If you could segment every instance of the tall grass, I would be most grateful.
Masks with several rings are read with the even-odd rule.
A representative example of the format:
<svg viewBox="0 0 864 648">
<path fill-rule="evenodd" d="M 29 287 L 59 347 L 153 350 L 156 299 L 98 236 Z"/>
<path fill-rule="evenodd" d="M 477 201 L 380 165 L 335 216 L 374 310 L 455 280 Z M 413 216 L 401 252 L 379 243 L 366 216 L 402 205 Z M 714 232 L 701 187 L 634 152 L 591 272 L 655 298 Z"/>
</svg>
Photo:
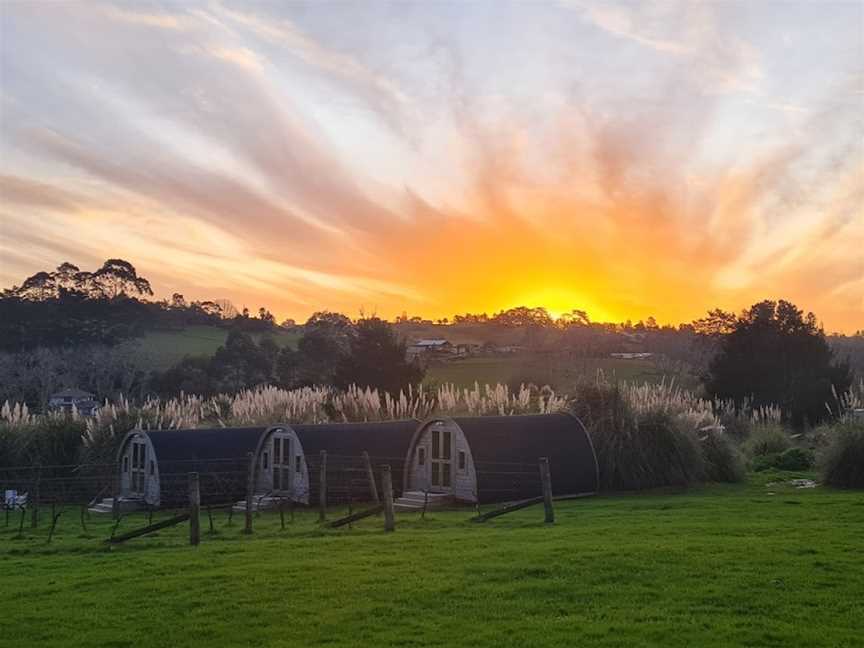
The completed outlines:
<svg viewBox="0 0 864 648">
<path fill-rule="evenodd" d="M 824 482 L 829 485 L 841 488 L 864 488 L 864 423 L 849 420 L 834 426 L 828 444 L 821 452 L 819 458 L 819 463 L 821 475 Z"/>
<path fill-rule="evenodd" d="M 571 410 L 583 420 L 591 435 L 598 458 L 602 489 L 607 490 L 637 490 L 665 486 L 685 486 L 705 480 L 706 463 L 696 431 L 715 425 L 710 408 L 687 393 L 667 384 L 634 386 L 610 384 L 600 380 L 592 384 L 577 385 Z"/>
<path fill-rule="evenodd" d="M 505 415 L 554 412 L 566 407 L 566 400 L 547 387 L 539 388 L 522 385 L 516 392 L 501 384 L 480 386 L 476 382 L 473 388 L 458 388 L 451 384 L 445 384 L 433 390 L 411 388 L 395 397 L 385 392 L 353 386 L 343 391 L 327 387 L 311 387 L 289 390 L 266 386 L 208 398 L 182 393 L 171 399 L 148 399 L 138 405 L 122 397 L 114 403 L 106 403 L 94 417 L 81 417 L 74 410 L 71 414 L 51 413 L 41 415 L 31 413 L 24 404 L 4 404 L 0 411 L 0 447 L 12 443 L 25 444 L 41 430 L 49 428 L 57 422 L 73 422 L 78 430 L 84 460 L 90 462 L 112 461 L 114 448 L 119 438 L 131 429 L 171 429 L 262 425 L 277 423 L 314 423 L 387 420 L 425 417 L 433 414 L 448 415 Z"/>
</svg>

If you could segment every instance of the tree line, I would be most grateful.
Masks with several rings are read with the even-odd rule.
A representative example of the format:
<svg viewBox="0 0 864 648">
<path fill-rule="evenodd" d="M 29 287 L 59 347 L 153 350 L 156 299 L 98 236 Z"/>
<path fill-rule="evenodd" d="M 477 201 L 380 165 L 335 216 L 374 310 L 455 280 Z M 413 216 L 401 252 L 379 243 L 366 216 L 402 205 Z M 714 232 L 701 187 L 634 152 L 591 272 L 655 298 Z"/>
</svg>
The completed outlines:
<svg viewBox="0 0 864 648">
<path fill-rule="evenodd" d="M 271 383 L 288 388 L 311 385 L 368 386 L 394 393 L 423 379 L 423 369 L 406 360 L 403 328 L 432 323 L 404 315 L 393 325 L 374 316 L 353 321 L 342 313 L 316 312 L 302 327 L 297 349 L 279 346 L 270 335 L 278 329 L 273 315 L 263 306 L 255 315 L 224 300 L 188 302 L 176 292 L 170 300 L 152 301 L 151 283 L 123 259 L 110 259 L 92 273 L 65 262 L 52 272 L 40 272 L 0 294 L 0 352 L 0 400 L 23 400 L 43 407 L 51 389 L 74 385 L 95 391 L 100 398 L 116 393 L 173 395 L 181 391 L 209 395 Z M 490 315 L 457 314 L 449 325 L 474 327 L 490 337 L 499 331 L 529 350 L 603 357 L 615 351 L 648 351 L 655 354 L 658 365 L 671 373 L 690 372 L 702 385 L 705 395 L 752 408 L 778 404 L 794 424 L 814 423 L 842 408 L 841 397 L 853 382 L 855 370 L 864 376 L 864 331 L 852 336 L 826 336 L 815 316 L 786 301 L 762 301 L 737 314 L 716 308 L 691 323 L 660 327 L 653 318 L 633 323 L 597 323 L 579 309 L 553 319 L 544 308 L 516 307 Z M 197 323 L 228 327 L 228 338 L 212 357 L 187 357 L 163 372 L 146 368 L 133 338 L 155 328 L 183 328 Z"/>
</svg>

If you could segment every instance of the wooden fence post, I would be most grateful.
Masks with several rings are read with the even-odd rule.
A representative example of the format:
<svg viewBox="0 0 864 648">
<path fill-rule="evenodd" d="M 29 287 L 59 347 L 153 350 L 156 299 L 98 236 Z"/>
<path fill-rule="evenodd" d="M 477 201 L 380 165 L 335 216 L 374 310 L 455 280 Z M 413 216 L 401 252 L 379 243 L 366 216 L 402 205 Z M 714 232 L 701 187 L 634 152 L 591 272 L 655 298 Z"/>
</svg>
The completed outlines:
<svg viewBox="0 0 864 648">
<path fill-rule="evenodd" d="M 192 472 L 188 474 L 189 484 L 189 496 L 190 534 L 190 545 L 197 546 L 200 542 L 200 493 L 199 476 L 198 472 Z"/>
<path fill-rule="evenodd" d="M 30 526 L 35 529 L 38 525 L 39 517 L 40 494 L 41 480 L 41 465 L 37 470 L 35 481 L 33 485 L 31 517 L 31 522 Z"/>
<path fill-rule="evenodd" d="M 319 522 L 323 522 L 326 518 L 327 494 L 327 473 L 326 475 L 327 454 L 326 450 L 320 450 L 320 457 L 319 484 Z"/>
<path fill-rule="evenodd" d="M 252 517 L 252 511 L 255 483 L 255 472 L 253 462 L 253 452 L 247 452 L 248 466 L 248 470 L 245 509 L 245 521 L 244 534 L 250 534 L 253 532 Z"/>
<path fill-rule="evenodd" d="M 120 506 L 120 497 L 122 482 L 122 462 L 117 464 L 116 470 L 114 471 L 114 475 L 111 481 L 113 482 L 112 515 L 113 520 L 119 520 L 121 515 Z M 109 482 L 109 487 L 111 483 Z"/>
<path fill-rule="evenodd" d="M 385 532 L 392 532 L 395 528 L 394 515 L 393 496 L 391 468 L 389 464 L 382 465 L 382 486 L 384 502 L 384 523 Z"/>
<path fill-rule="evenodd" d="M 368 451 L 362 451 L 362 458 L 368 480 L 372 501 L 376 504 L 380 504 L 380 500 L 372 466 Z"/>
<path fill-rule="evenodd" d="M 542 490 L 545 513 L 545 523 L 549 524 L 554 523 L 554 516 L 551 481 L 551 477 L 549 465 L 549 461 L 547 457 L 541 457 L 539 460 L 539 467 L 542 485 Z"/>
</svg>

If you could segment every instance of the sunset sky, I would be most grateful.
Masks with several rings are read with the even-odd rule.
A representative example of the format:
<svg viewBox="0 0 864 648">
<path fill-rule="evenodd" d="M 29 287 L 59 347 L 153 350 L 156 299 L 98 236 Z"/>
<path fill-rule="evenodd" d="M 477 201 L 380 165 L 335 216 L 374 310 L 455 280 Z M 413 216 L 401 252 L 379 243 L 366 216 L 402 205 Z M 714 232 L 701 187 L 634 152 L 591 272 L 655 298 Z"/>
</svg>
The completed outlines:
<svg viewBox="0 0 864 648">
<path fill-rule="evenodd" d="M 597 320 L 656 317 L 659 322 L 690 321 L 714 306 L 737 310 L 763 298 L 786 298 L 817 314 L 829 331 L 864 329 L 864 2 L 643 2 L 260 3 L 26 2 L 0 3 L 0 197 L 0 286 L 7 287 L 67 260 L 92 270 L 109 257 L 126 258 L 151 280 L 159 297 L 182 291 L 188 299 L 219 298 L 301 320 L 317 309 L 436 317 L 529 305 L 561 312 L 581 308 Z"/>
</svg>

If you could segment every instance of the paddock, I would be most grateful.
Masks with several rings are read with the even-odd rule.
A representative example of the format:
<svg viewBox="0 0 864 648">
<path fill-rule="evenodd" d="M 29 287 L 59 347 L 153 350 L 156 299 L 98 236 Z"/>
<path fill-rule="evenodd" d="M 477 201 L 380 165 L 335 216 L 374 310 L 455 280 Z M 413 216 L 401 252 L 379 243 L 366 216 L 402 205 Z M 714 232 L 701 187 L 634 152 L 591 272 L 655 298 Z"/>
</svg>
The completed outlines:
<svg viewBox="0 0 864 648">
<path fill-rule="evenodd" d="M 423 422 L 416 430 L 404 462 L 403 488 L 405 492 L 421 492 L 449 496 L 458 501 L 477 503 L 511 501 L 539 496 L 540 492 L 538 461 L 539 457 L 548 457 L 551 472 L 553 495 L 558 496 L 594 493 L 598 490 L 598 466 L 592 442 L 585 428 L 577 418 L 567 413 L 552 414 L 461 418 L 432 417 Z"/>
</svg>

